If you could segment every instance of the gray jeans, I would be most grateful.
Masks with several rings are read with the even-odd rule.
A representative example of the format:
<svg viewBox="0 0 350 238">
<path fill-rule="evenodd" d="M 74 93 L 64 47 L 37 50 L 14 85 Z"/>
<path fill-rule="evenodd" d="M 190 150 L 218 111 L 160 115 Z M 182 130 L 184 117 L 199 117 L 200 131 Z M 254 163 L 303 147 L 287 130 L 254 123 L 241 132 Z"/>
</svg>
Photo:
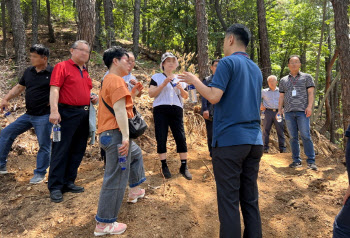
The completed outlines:
<svg viewBox="0 0 350 238">
<path fill-rule="evenodd" d="M 118 156 L 117 145 L 122 143 L 122 133 L 117 129 L 113 130 L 109 130 L 104 132 L 99 135 L 100 141 L 100 146 L 106 151 L 106 164 L 102 187 L 100 193 L 98 208 L 96 219 L 98 222 L 109 223 L 115 222 L 121 206 L 125 191 L 128 181 L 131 188 L 139 185 L 146 180 L 144 170 L 142 152 L 139 146 L 134 141 L 130 140 L 129 152 L 127 158 L 126 170 L 122 171 L 119 163 L 118 162 Z"/>
</svg>

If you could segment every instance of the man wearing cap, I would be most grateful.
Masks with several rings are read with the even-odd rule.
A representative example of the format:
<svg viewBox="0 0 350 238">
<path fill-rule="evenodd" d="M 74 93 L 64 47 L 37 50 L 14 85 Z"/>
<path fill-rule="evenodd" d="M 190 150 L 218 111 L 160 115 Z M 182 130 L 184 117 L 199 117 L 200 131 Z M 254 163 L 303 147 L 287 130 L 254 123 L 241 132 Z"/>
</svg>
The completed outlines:
<svg viewBox="0 0 350 238">
<path fill-rule="evenodd" d="M 84 192 L 84 188 L 75 185 L 75 180 L 77 176 L 77 171 L 85 152 L 89 133 L 89 110 L 90 100 L 95 104 L 98 100 L 97 96 L 90 96 L 90 91 L 92 88 L 92 81 L 84 65 L 89 59 L 90 48 L 88 42 L 81 40 L 74 42 L 70 49 L 71 59 L 58 63 L 54 68 L 51 79 L 50 100 L 51 109 L 50 122 L 54 124 L 60 123 L 61 127 L 61 142 L 53 142 L 49 174 L 48 185 L 50 192 L 51 201 L 56 202 L 64 201 L 62 193 L 67 192 L 79 193 Z"/>
<path fill-rule="evenodd" d="M 277 132 L 278 137 L 279 147 L 280 153 L 285 153 L 286 150 L 285 145 L 285 139 L 283 130 L 283 120 L 280 122 L 277 121 L 276 115 L 278 110 L 279 94 L 279 89 L 277 86 L 277 77 L 274 75 L 272 75 L 267 78 L 267 80 L 269 87 L 262 90 L 262 100 L 260 109 L 265 116 L 263 120 L 263 125 L 264 131 L 263 129 L 264 152 L 268 154 L 269 146 L 269 137 L 272 124 L 274 124 Z"/>
</svg>

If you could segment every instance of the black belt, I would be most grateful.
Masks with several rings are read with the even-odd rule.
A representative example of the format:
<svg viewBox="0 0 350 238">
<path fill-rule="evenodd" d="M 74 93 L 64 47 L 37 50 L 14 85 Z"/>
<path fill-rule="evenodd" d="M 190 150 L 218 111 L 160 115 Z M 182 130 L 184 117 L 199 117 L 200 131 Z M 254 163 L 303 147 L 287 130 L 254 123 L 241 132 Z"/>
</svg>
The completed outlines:
<svg viewBox="0 0 350 238">
<path fill-rule="evenodd" d="M 89 106 L 86 105 L 84 106 L 85 105 L 81 106 L 70 105 L 66 104 L 58 103 L 58 105 L 65 108 L 78 109 L 89 110 Z"/>
<path fill-rule="evenodd" d="M 278 109 L 274 109 L 266 108 L 266 110 L 270 110 L 274 112 L 278 111 Z"/>
</svg>

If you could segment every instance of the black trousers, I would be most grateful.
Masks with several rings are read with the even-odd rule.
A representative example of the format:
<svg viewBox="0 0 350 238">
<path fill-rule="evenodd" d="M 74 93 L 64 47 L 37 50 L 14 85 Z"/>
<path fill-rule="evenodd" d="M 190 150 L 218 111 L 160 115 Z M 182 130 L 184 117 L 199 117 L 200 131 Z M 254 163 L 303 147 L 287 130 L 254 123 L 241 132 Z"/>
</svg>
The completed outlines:
<svg viewBox="0 0 350 238">
<path fill-rule="evenodd" d="M 213 127 L 213 121 L 207 120 L 205 119 L 206 128 L 207 134 L 207 139 L 208 149 L 210 153 L 210 157 L 212 157 L 212 143 Z"/>
<path fill-rule="evenodd" d="M 277 132 L 279 145 L 279 149 L 281 150 L 285 148 L 285 143 L 284 128 L 284 124 L 283 120 L 280 122 L 277 121 L 276 117 L 277 111 L 274 112 L 274 111 L 270 109 L 266 109 L 265 112 L 265 118 L 263 121 L 263 133 L 264 149 L 269 149 L 269 139 L 270 131 L 272 127 L 272 124 L 274 124 Z"/>
<path fill-rule="evenodd" d="M 217 192 L 218 208 L 220 224 L 220 238 L 236 238 L 241 237 L 241 231 L 239 205 L 240 204 L 245 228 L 243 238 L 262 238 L 261 220 L 258 202 L 258 191 L 257 180 L 260 160 L 263 153 L 263 146 L 259 145 L 235 145 L 237 146 L 219 147 L 213 148 L 213 167 L 217 188 Z"/>
<path fill-rule="evenodd" d="M 155 126 L 155 132 L 157 144 L 157 153 L 166 153 L 167 151 L 166 145 L 169 125 L 176 143 L 177 153 L 183 153 L 187 152 L 187 147 L 185 134 L 183 122 L 183 109 L 178 106 L 165 105 L 161 105 L 153 108 L 153 114 Z"/>
<path fill-rule="evenodd" d="M 68 108 L 59 106 L 59 112 L 61 116 L 61 142 L 52 142 L 52 150 L 49 173 L 48 180 L 48 187 L 50 191 L 57 190 L 61 190 L 67 184 L 74 183 L 77 176 L 77 172 L 85 152 L 89 133 L 89 111 L 84 109 Z"/>
</svg>

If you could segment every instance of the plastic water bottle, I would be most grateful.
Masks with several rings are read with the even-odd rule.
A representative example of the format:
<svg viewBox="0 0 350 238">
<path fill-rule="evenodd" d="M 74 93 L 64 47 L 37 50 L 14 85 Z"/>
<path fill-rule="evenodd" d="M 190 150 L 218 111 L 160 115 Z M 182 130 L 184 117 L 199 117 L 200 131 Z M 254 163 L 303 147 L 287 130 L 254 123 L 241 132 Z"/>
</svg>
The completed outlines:
<svg viewBox="0 0 350 238">
<path fill-rule="evenodd" d="M 261 111 L 261 120 L 264 120 L 265 118 L 265 110 L 263 111 Z"/>
<path fill-rule="evenodd" d="M 276 117 L 277 118 L 277 122 L 282 122 L 282 115 L 278 113 Z"/>
<path fill-rule="evenodd" d="M 118 161 L 121 167 L 122 172 L 123 171 L 127 169 L 126 168 L 127 159 L 125 155 L 121 155 L 119 151 L 119 150 L 122 145 L 123 144 L 119 144 L 117 145 L 118 153 Z"/>
<path fill-rule="evenodd" d="M 11 123 L 15 121 L 15 117 L 13 115 L 10 111 L 7 111 L 4 115 L 8 122 Z"/>
<path fill-rule="evenodd" d="M 53 142 L 60 142 L 61 140 L 61 128 L 60 124 L 56 124 L 54 125 L 53 126 Z"/>
<path fill-rule="evenodd" d="M 197 103 L 197 97 L 196 90 L 194 85 L 188 85 L 187 89 L 188 89 L 189 94 L 189 98 L 190 102 L 195 103 Z"/>
</svg>

